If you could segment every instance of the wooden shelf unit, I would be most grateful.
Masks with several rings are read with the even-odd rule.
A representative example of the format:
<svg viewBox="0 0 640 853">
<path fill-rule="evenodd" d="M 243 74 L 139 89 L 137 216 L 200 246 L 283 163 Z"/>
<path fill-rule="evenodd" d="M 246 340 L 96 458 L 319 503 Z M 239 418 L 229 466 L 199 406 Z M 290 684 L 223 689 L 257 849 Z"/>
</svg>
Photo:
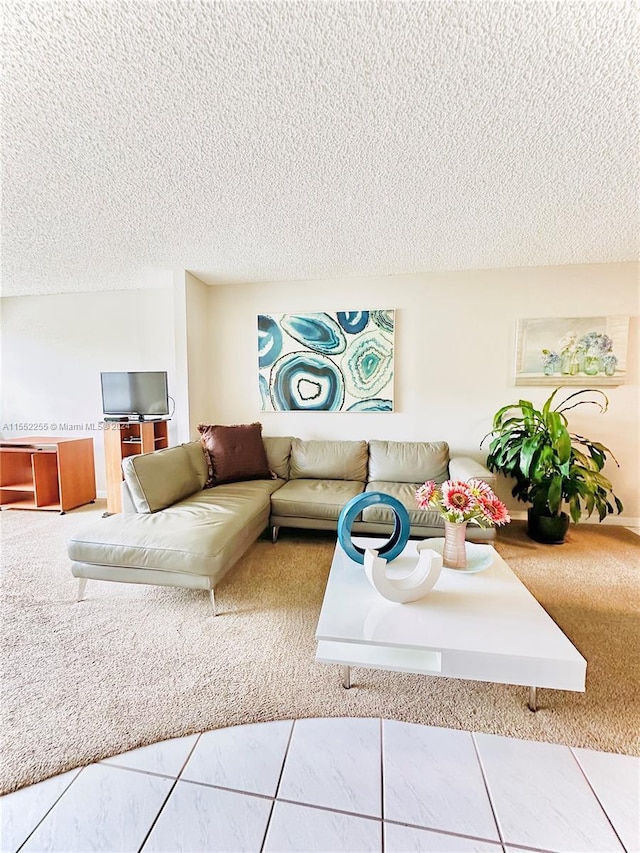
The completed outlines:
<svg viewBox="0 0 640 853">
<path fill-rule="evenodd" d="M 121 487 L 122 479 L 122 460 L 127 457 L 150 452 L 168 447 L 168 419 L 149 421 L 106 422 L 104 432 L 107 491 L 107 512 L 118 513 L 122 511 Z"/>
<path fill-rule="evenodd" d="M 26 437 L 0 440 L 0 505 L 3 509 L 14 508 L 56 511 L 62 513 L 95 500 L 96 492 L 93 438 Z"/>
</svg>

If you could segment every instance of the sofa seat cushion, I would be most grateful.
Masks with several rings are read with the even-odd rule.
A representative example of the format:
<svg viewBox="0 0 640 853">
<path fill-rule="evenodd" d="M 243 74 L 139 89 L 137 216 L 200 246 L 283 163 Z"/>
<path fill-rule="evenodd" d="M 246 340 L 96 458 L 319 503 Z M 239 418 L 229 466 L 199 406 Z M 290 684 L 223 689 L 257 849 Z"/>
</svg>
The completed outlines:
<svg viewBox="0 0 640 853">
<path fill-rule="evenodd" d="M 236 551 L 239 540 L 249 536 L 254 539 L 256 524 L 263 529 L 268 523 L 270 495 L 281 481 L 254 481 L 230 484 L 199 492 L 158 513 L 149 514 L 125 513 L 107 517 L 80 531 L 68 542 L 68 556 L 77 562 L 128 568 L 137 568 L 216 577 L 224 567 L 229 549 Z"/>
<path fill-rule="evenodd" d="M 408 510 L 411 527 L 440 527 L 444 528 L 444 521 L 439 512 L 432 510 L 421 510 L 416 505 L 415 492 L 420 484 L 377 482 L 368 483 L 365 492 L 379 492 L 390 495 L 400 501 Z M 394 522 L 395 516 L 390 508 L 383 505 L 375 505 L 365 509 L 362 514 L 363 522 L 380 523 L 387 523 L 391 526 Z"/>
<path fill-rule="evenodd" d="M 169 511 L 184 504 L 194 507 L 200 507 L 204 510 L 231 514 L 244 512 L 251 505 L 255 502 L 262 503 L 269 508 L 270 496 L 284 485 L 285 481 L 281 479 L 269 479 L 235 482 L 204 489 L 190 496 L 167 510 Z"/>
<path fill-rule="evenodd" d="M 358 481 L 338 480 L 306 479 L 295 479 L 289 481 L 274 493 L 271 500 L 273 516 L 337 520 L 344 505 L 352 498 L 363 491 L 364 483 Z"/>
</svg>

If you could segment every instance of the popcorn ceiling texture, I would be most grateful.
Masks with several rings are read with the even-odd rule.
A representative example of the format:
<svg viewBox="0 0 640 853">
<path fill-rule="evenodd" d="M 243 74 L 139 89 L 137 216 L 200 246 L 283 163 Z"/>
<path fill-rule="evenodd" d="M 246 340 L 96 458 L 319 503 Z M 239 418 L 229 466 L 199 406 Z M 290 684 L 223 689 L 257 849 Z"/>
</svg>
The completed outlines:
<svg viewBox="0 0 640 853">
<path fill-rule="evenodd" d="M 3 283 L 4 295 L 137 287 L 153 283 L 152 269 L 189 269 L 209 283 L 317 278 L 454 269 L 622 261 L 637 256 L 638 206 L 637 84 L 634 75 L 637 4 L 624 2 L 274 2 L 214 2 L 210 0 L 4 0 Z"/>
</svg>

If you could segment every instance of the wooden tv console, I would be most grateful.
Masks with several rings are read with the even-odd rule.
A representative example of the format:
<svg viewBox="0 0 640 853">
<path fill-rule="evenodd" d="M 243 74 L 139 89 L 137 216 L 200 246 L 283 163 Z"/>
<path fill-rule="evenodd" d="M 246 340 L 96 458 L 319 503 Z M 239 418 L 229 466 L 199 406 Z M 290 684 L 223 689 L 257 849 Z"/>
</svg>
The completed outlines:
<svg viewBox="0 0 640 853">
<path fill-rule="evenodd" d="M 65 512 L 95 500 L 96 492 L 93 438 L 39 437 L 29 437 L 0 440 L 0 507 L 5 508 L 33 509 Z"/>
</svg>

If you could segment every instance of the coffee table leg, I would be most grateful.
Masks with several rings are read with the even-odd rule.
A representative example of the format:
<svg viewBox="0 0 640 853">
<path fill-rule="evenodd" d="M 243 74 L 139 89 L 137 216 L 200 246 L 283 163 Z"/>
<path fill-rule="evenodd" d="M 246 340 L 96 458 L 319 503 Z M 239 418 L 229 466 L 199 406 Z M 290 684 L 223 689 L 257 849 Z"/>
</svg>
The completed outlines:
<svg viewBox="0 0 640 853">
<path fill-rule="evenodd" d="M 528 708 L 533 712 L 537 711 L 537 688 L 533 686 L 529 687 L 528 702 Z"/>
<path fill-rule="evenodd" d="M 351 687 L 350 666 L 342 666 L 342 681 L 344 689 L 348 689 Z"/>
</svg>

